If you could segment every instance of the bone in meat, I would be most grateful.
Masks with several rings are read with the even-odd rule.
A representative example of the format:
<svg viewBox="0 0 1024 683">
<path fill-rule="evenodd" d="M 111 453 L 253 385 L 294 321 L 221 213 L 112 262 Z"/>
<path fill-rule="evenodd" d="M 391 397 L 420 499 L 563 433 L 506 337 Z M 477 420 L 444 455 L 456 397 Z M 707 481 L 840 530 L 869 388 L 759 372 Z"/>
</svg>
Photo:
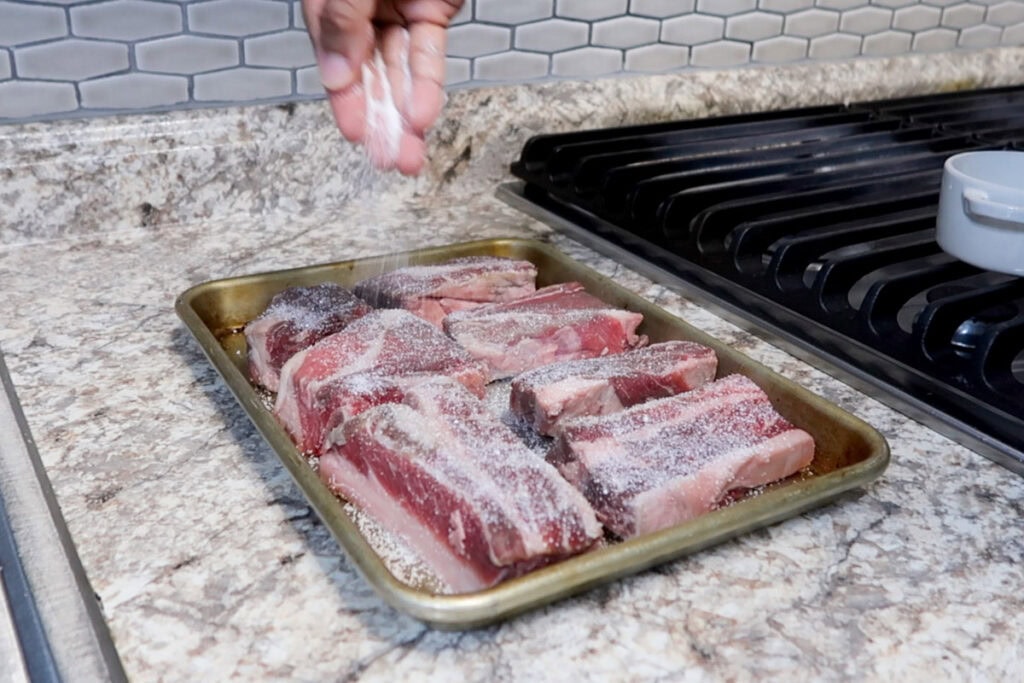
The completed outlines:
<svg viewBox="0 0 1024 683">
<path fill-rule="evenodd" d="M 475 591 L 591 548 L 603 532 L 588 502 L 547 463 L 526 448 L 510 430 L 488 411 L 484 403 L 453 381 L 440 378 L 418 384 L 407 392 L 402 404 L 385 404 L 365 411 L 344 425 L 344 445 L 331 447 L 320 457 L 319 472 L 326 484 L 393 532 L 403 537 L 444 582 L 457 592 Z"/>
<path fill-rule="evenodd" d="M 278 390 L 281 366 L 295 354 L 329 335 L 339 331 L 351 322 L 372 310 L 367 303 L 338 284 L 324 283 L 308 287 L 292 287 L 274 296 L 265 311 L 247 325 L 244 330 L 248 348 L 249 373 L 254 382 L 273 392 Z"/>
<path fill-rule="evenodd" d="M 591 502 L 605 526 L 621 537 L 630 537 L 666 528 L 710 511 L 730 490 L 760 486 L 793 474 L 812 462 L 815 443 L 810 435 L 792 425 L 774 410 L 767 396 L 751 379 L 738 375 L 732 375 L 687 393 L 644 403 L 614 414 L 566 421 L 553 446 L 548 458 Z"/>
<path fill-rule="evenodd" d="M 434 327 L 405 310 L 374 310 L 339 332 L 326 337 L 313 346 L 295 355 L 283 367 L 274 413 L 302 451 L 317 453 L 322 449 L 329 434 L 341 421 L 336 411 L 352 405 L 351 394 L 344 391 L 346 378 L 353 374 L 370 370 L 411 381 L 416 375 L 437 374 L 452 377 L 482 397 L 486 380 L 486 368 Z M 385 392 L 377 397 L 385 401 Z"/>
<path fill-rule="evenodd" d="M 440 327 L 443 319 L 451 312 L 475 307 L 484 303 L 509 301 L 532 293 L 535 289 L 537 267 L 526 261 L 490 256 L 474 256 L 454 259 L 444 263 L 408 266 L 362 280 L 355 287 L 356 293 L 377 307 L 405 309 Z"/>
<path fill-rule="evenodd" d="M 486 362 L 490 369 L 490 380 L 503 379 L 537 367 L 560 361 L 605 356 L 645 345 L 648 338 L 635 333 L 642 320 L 642 314 L 612 307 L 586 292 L 581 284 L 573 282 L 545 287 L 526 297 L 510 302 L 486 305 L 449 315 L 444 322 L 444 330 L 475 357 Z"/>
<path fill-rule="evenodd" d="M 669 396 L 694 389 L 714 379 L 717 367 L 717 357 L 713 350 L 698 343 L 686 341 L 668 341 L 610 356 L 561 362 L 531 370 L 516 376 L 511 383 L 510 409 L 542 434 L 553 435 L 562 421 L 576 417 L 608 414 L 651 399 Z"/>
</svg>

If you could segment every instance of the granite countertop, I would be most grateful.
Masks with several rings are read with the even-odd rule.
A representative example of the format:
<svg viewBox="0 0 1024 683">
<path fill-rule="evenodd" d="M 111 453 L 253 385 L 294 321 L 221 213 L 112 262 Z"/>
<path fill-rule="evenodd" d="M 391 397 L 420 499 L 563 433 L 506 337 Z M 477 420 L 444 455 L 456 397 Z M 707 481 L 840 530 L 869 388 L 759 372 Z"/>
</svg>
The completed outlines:
<svg viewBox="0 0 1024 683">
<path fill-rule="evenodd" d="M 910 94 L 1023 81 L 1024 48 L 936 56 L 460 91 L 454 94 L 432 141 L 432 162 L 425 176 L 412 182 L 374 173 L 337 137 L 321 103 L 0 128 L 0 316 L 0 347 L 77 548 L 129 676 L 141 680 L 559 680 L 570 669 L 577 679 L 943 679 L 1014 680 L 1024 672 L 1024 546 L 1019 531 L 1024 505 L 1023 479 L 717 317 L 690 301 L 569 240 L 496 200 L 493 193 L 525 139 L 536 132 Z M 876 426 L 890 442 L 893 462 L 880 480 L 830 506 L 490 628 L 461 633 L 438 632 L 386 606 L 353 569 L 173 312 L 174 297 L 192 285 L 210 279 L 500 235 L 549 240 L 569 254 Z"/>
</svg>

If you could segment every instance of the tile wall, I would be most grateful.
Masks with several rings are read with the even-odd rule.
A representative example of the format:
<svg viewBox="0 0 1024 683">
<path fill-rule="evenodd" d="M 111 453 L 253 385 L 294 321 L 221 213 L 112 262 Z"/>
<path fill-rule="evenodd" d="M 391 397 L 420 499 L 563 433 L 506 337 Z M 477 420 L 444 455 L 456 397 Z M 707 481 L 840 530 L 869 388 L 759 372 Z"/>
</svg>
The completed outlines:
<svg viewBox="0 0 1024 683">
<path fill-rule="evenodd" d="M 468 0 L 449 33 L 447 79 L 452 87 L 553 78 L 586 78 L 628 72 L 656 72 L 741 65 L 839 59 L 1024 44 L 1024 0 Z M 298 0 L 0 0 L 0 123 L 247 102 L 307 99 L 322 95 Z"/>
</svg>

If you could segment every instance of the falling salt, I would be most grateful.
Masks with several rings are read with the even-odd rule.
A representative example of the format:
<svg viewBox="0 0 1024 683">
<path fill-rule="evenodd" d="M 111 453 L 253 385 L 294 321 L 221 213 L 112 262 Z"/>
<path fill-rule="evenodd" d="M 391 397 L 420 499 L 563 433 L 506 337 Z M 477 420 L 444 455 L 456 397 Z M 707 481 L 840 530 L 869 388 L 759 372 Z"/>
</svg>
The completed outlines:
<svg viewBox="0 0 1024 683">
<path fill-rule="evenodd" d="M 402 134 L 408 125 L 395 100 L 394 85 L 401 85 L 404 104 L 407 108 L 412 92 L 412 84 L 409 63 L 409 33 L 402 28 L 402 50 L 401 54 L 402 84 L 393 83 L 380 50 L 376 48 L 371 62 L 364 63 L 362 73 L 366 104 L 366 128 L 364 142 L 369 159 L 377 168 L 389 168 L 394 166 L 399 156 Z"/>
</svg>

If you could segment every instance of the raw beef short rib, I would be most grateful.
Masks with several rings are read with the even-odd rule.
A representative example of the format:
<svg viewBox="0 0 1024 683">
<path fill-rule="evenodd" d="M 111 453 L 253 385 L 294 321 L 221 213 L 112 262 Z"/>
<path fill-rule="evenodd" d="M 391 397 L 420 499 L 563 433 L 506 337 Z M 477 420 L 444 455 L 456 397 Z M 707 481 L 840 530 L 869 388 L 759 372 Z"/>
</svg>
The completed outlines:
<svg viewBox="0 0 1024 683">
<path fill-rule="evenodd" d="M 577 417 L 609 414 L 651 399 L 670 396 L 699 387 L 714 379 L 717 368 L 717 356 L 713 350 L 701 344 L 685 341 L 668 341 L 610 356 L 561 362 L 531 370 L 515 377 L 511 383 L 510 410 L 530 424 L 541 434 L 553 435 L 562 421 Z"/>
<path fill-rule="evenodd" d="M 444 321 L 444 330 L 475 357 L 487 362 L 491 380 L 507 378 L 528 370 L 559 361 L 597 357 L 619 353 L 646 344 L 646 337 L 636 335 L 636 329 L 642 321 L 642 314 L 611 307 L 585 291 L 580 283 L 572 282 L 545 287 L 528 296 L 510 302 L 485 305 L 469 310 L 452 313 Z"/>
<path fill-rule="evenodd" d="M 316 453 L 322 450 L 332 430 L 361 409 L 385 401 L 399 399 L 406 388 L 431 375 L 445 375 L 459 382 L 479 396 L 483 395 L 486 382 L 486 368 L 432 325 L 404 310 L 376 310 L 358 319 L 340 332 L 326 337 L 311 347 L 293 356 L 282 369 L 280 387 L 273 412 L 302 451 Z"/>
<path fill-rule="evenodd" d="M 248 347 L 249 374 L 254 382 L 273 392 L 278 390 L 281 366 L 296 353 L 312 345 L 321 339 L 342 329 L 351 322 L 373 310 L 367 303 L 338 284 L 325 283 L 313 286 L 289 288 L 274 296 L 265 311 L 245 327 L 245 335 Z"/>
<path fill-rule="evenodd" d="M 331 447 L 320 458 L 319 473 L 325 483 L 391 531 L 403 537 L 444 582 L 457 592 L 480 590 L 558 560 L 588 550 L 603 534 L 590 504 L 553 467 L 526 448 L 510 430 L 488 411 L 485 404 L 452 380 L 437 378 L 408 389 L 402 404 L 387 404 L 368 409 L 344 425 L 344 445 Z"/>
<path fill-rule="evenodd" d="M 692 391 L 669 398 L 654 400 L 610 415 L 566 421 L 553 446 L 548 458 L 591 502 L 605 526 L 620 537 L 627 538 L 663 529 L 710 511 L 731 490 L 764 485 L 795 473 L 812 462 L 815 446 L 811 435 L 793 426 L 774 410 L 766 394 L 751 380 L 739 375 L 732 375 Z"/>
<path fill-rule="evenodd" d="M 537 270 L 534 265 L 526 261 L 490 256 L 475 256 L 455 259 L 441 264 L 409 266 L 363 280 L 356 285 L 355 292 L 378 308 L 404 308 L 440 327 L 443 319 L 451 312 L 475 307 L 484 303 L 509 301 L 534 292 Z"/>
</svg>

